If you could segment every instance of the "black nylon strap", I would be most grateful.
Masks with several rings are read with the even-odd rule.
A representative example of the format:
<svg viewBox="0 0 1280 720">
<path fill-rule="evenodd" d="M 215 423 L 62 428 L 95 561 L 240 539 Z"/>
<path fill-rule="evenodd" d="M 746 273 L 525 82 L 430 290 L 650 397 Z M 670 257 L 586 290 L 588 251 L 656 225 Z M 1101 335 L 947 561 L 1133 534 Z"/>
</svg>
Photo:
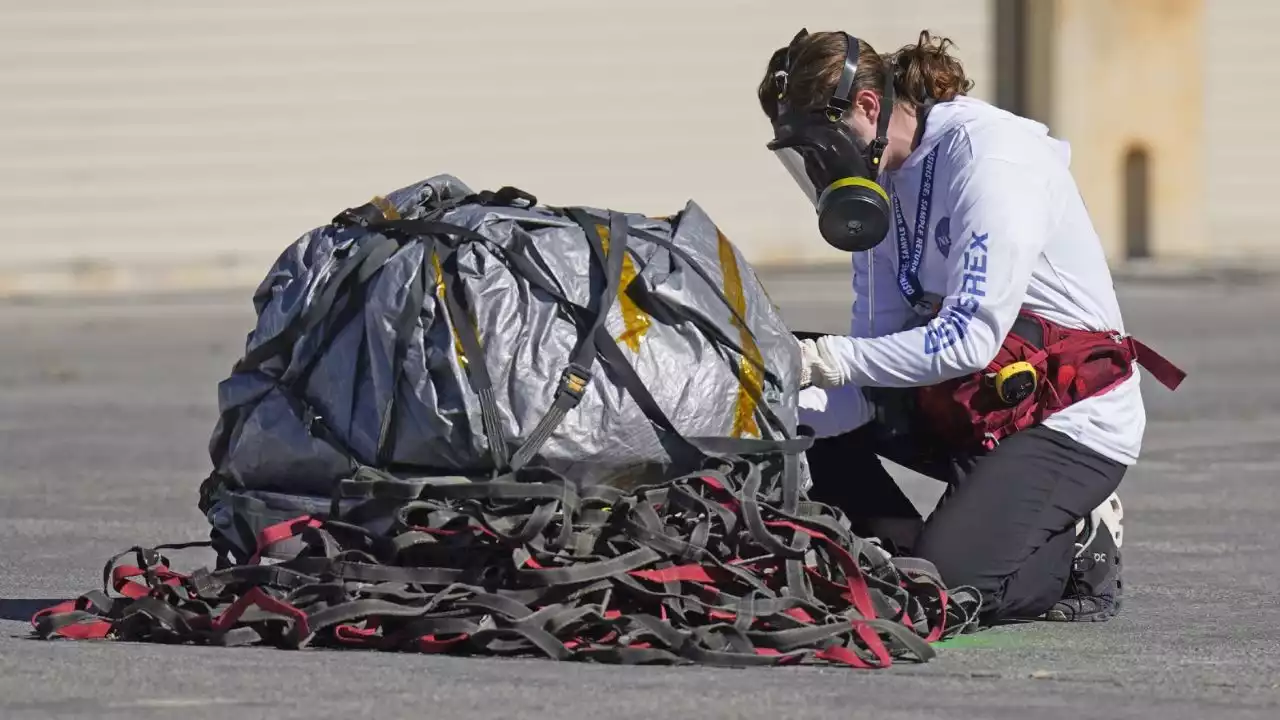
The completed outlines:
<svg viewBox="0 0 1280 720">
<path fill-rule="evenodd" d="M 422 246 L 422 260 L 416 264 L 408 283 L 408 292 L 394 328 L 395 346 L 392 359 L 392 389 L 382 415 L 375 463 L 380 466 L 387 466 L 394 456 L 394 449 L 398 400 L 404 373 L 404 365 L 414 329 L 421 314 L 427 291 L 428 276 L 427 265 L 435 248 L 435 242 L 427 241 Z"/>
<path fill-rule="evenodd" d="M 491 378 L 488 372 L 486 358 L 478 338 L 478 331 L 469 314 L 469 305 L 466 301 L 464 291 L 457 280 L 456 254 L 442 260 L 443 277 L 445 288 L 446 304 L 450 318 L 457 330 L 456 334 L 469 361 L 467 365 L 467 373 L 472 387 L 480 400 L 483 429 L 493 461 L 495 472 L 504 469 L 507 464 L 507 453 L 506 440 L 502 430 Z"/>
<path fill-rule="evenodd" d="M 582 229 L 592 251 L 603 271 L 603 286 L 595 296 L 595 314 L 590 326 L 579 336 L 578 343 L 564 372 L 552 406 L 512 458 L 510 469 L 516 472 L 528 463 L 557 429 L 567 413 L 578 405 L 590 382 L 597 351 L 596 343 L 617 296 L 630 228 L 624 215 L 611 211 L 609 218 L 610 241 L 607 251 L 591 217 L 579 208 L 569 208 L 568 213 Z"/>
<path fill-rule="evenodd" d="M 468 379 L 480 402 L 483 429 L 496 471 L 507 467 L 508 452 L 491 380 L 476 327 L 472 321 L 464 291 L 457 279 L 455 252 L 442 254 L 441 263 L 447 312 L 465 353 L 470 360 L 467 366 Z M 371 229 L 389 234 L 414 238 L 429 237 L 440 245 L 456 250 L 460 240 L 478 242 L 488 247 L 497 248 L 491 239 L 469 228 L 429 219 L 410 219 L 381 221 L 368 224 Z M 429 258 L 435 247 L 427 247 L 423 258 Z M 387 420 L 383 426 L 385 430 L 391 422 Z"/>
<path fill-rule="evenodd" d="M 596 353 L 613 370 L 648 417 L 680 442 L 681 436 L 661 410 L 622 352 L 603 326 L 610 305 L 616 294 L 621 271 L 622 253 L 626 249 L 625 238 L 632 233 L 663 246 L 684 259 L 717 294 L 734 317 L 748 327 L 707 273 L 681 248 L 643 231 L 633 231 L 619 213 L 610 215 L 610 252 L 606 254 L 592 218 L 580 209 L 570 208 L 565 211 L 582 228 L 595 258 L 607 260 L 604 287 L 596 302 L 598 308 L 585 332 L 591 333 L 578 344 L 551 409 L 512 460 L 509 468 L 516 471 L 528 462 L 581 397 L 564 390 L 566 385 L 588 374 Z M 697 439 L 689 438 L 686 444 L 698 452 L 717 454 L 753 454 L 779 451 L 802 453 L 812 441 L 804 440 L 777 445 L 778 441 L 724 438 Z M 503 257 L 519 275 L 545 292 L 568 310 L 587 310 L 566 298 L 562 289 L 553 286 L 536 266 L 518 252 L 507 252 Z M 770 425 L 781 430 L 784 424 L 768 406 L 762 404 L 761 409 Z M 722 343 L 742 355 L 743 350 L 721 333 L 717 334 Z M 400 221 L 396 226 L 418 228 L 416 221 Z M 587 368 L 582 375 L 569 376 L 576 368 Z M 486 372 L 479 380 L 482 385 L 489 386 Z M 466 348 L 464 329 L 464 350 L 470 354 L 480 351 Z M 457 232 L 464 237 L 472 238 L 470 233 Z M 466 229 L 445 226 L 459 232 Z M 456 316 L 461 312 L 455 309 L 451 313 Z"/>
<path fill-rule="evenodd" d="M 526 582 L 532 585 L 562 585 L 587 582 L 642 568 L 661 557 L 660 553 L 648 548 L 640 548 L 612 559 L 590 563 L 582 563 L 569 567 L 532 570 L 524 569 L 518 571 L 518 575 Z"/>
<path fill-rule="evenodd" d="M 606 366 L 618 384 L 625 388 L 649 420 L 668 433 L 671 439 L 699 454 L 720 456 L 733 455 L 767 454 L 773 452 L 801 452 L 811 445 L 811 439 L 765 440 L 750 438 L 699 438 L 685 436 L 674 426 L 616 343 L 605 331 L 597 332 L 596 344 L 602 364 Z M 760 406 L 766 413 L 772 415 L 766 406 Z"/>
<path fill-rule="evenodd" d="M 717 296 L 740 327 L 746 329 L 754 341 L 758 341 L 745 318 L 740 315 L 729 300 L 720 285 L 710 275 L 688 252 L 670 240 L 648 232 L 642 229 L 637 229 L 632 232 L 638 237 L 665 249 L 680 259 L 703 280 L 707 288 Z M 716 342 L 730 349 L 753 364 L 763 377 L 781 385 L 781 380 L 767 367 L 752 360 L 738 343 L 715 327 L 699 323 L 700 328 L 715 338 Z M 689 319 L 696 322 L 696 318 Z"/>
<path fill-rule="evenodd" d="M 429 219 L 408 219 L 406 220 L 390 220 L 371 223 L 368 228 L 375 231 L 413 238 L 426 236 L 432 237 L 452 248 L 456 248 L 462 239 L 488 244 L 492 243 L 491 239 L 474 230 L 461 226 Z"/>
<path fill-rule="evenodd" d="M 354 279 L 357 286 L 367 282 L 396 250 L 398 246 L 394 240 L 381 235 L 367 235 L 354 244 L 354 249 L 341 259 L 330 275 L 315 288 L 315 296 L 302 312 L 298 313 L 279 333 L 248 351 L 234 369 L 235 373 L 250 372 L 259 368 L 268 361 L 278 356 L 287 356 L 298 339 L 330 314 L 336 299 L 340 293 L 349 289 L 348 281 Z"/>
<path fill-rule="evenodd" d="M 316 422 L 319 418 L 302 399 L 311 372 L 339 331 L 349 323 L 362 309 L 367 283 L 397 250 L 398 244 L 389 238 L 379 235 L 370 235 L 359 239 L 345 257 L 339 260 L 331 274 L 314 289 L 315 296 L 307 307 L 274 336 L 249 350 L 233 369 L 233 373 L 255 372 L 275 357 L 289 358 L 297 341 L 332 315 L 328 330 L 309 359 L 299 368 L 287 368 L 277 382 L 289 378 L 281 393 L 313 432 L 354 463 L 352 452 L 324 422 Z M 236 406 L 227 409 L 220 415 L 218 432 L 211 442 L 210 453 L 216 467 L 220 467 L 229 450 L 232 439 L 239 430 L 244 407 Z M 333 309 L 345 292 L 346 301 L 336 314 Z"/>
</svg>

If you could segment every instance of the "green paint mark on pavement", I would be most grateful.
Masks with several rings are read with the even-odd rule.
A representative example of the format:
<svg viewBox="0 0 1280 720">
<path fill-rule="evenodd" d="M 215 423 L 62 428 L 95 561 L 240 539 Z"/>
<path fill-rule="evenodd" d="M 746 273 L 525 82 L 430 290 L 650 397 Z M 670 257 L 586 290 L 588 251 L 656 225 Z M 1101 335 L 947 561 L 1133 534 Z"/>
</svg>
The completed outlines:
<svg viewBox="0 0 1280 720">
<path fill-rule="evenodd" d="M 942 649 L 963 648 L 988 648 L 1011 647 L 1023 644 L 1022 640 L 1018 633 L 1007 632 L 999 633 L 989 631 L 970 634 L 963 634 L 942 642 L 934 643 L 934 647 Z"/>
</svg>

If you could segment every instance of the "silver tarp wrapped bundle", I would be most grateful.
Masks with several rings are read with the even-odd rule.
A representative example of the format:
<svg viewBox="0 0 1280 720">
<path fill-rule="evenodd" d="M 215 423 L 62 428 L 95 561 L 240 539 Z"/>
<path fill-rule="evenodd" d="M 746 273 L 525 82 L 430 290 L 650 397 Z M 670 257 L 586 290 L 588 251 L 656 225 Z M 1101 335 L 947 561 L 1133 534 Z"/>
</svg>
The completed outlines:
<svg viewBox="0 0 1280 720">
<path fill-rule="evenodd" d="M 571 481 L 633 487 L 692 469 L 697 451 L 730 440 L 782 441 L 796 436 L 799 348 L 748 262 L 693 201 L 672 217 L 656 218 L 597 209 L 548 207 L 516 189 L 477 193 L 450 175 L 439 175 L 371 201 L 302 236 L 279 257 L 254 296 L 258 322 L 247 340 L 244 357 L 219 388 L 220 419 L 209 446 L 220 489 L 265 498 L 281 495 L 327 502 L 337 484 L 363 465 L 403 476 L 486 476 L 527 465 L 550 468 Z"/>
</svg>

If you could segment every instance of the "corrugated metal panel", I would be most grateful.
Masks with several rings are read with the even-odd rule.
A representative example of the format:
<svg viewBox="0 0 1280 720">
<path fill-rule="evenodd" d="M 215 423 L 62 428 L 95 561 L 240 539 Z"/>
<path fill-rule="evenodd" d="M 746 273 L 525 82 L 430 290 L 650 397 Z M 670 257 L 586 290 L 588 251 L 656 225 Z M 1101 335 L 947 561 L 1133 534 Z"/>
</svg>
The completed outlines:
<svg viewBox="0 0 1280 720">
<path fill-rule="evenodd" d="M 1275 141 L 1275 118 L 1280 112 L 1280 96 L 1275 88 L 1280 77 L 1280 45 L 1276 33 L 1280 25 L 1280 3 L 1266 0 L 1206 0 L 1206 147 L 1208 207 L 1206 255 L 1251 256 L 1255 255 L 1280 256 L 1276 207 L 1280 199 L 1280 144 Z"/>
<path fill-rule="evenodd" d="M 860 31 L 882 51 L 910 41 L 924 25 L 954 37 L 983 97 L 990 97 L 989 18 L 986 0 L 927 0 L 913 3 L 747 0 L 603 2 L 596 0 L 492 1 L 474 4 L 392 0 L 259 0 L 253 3 L 64 0 L 54 3 L 0 0 L 0 208 L 6 269 L 81 259 L 124 263 L 212 262 L 246 255 L 255 263 L 269 261 L 289 240 L 348 206 L 433 173 L 452 172 L 477 188 L 515 183 L 554 203 L 589 203 L 657 214 L 674 211 L 692 196 L 756 259 L 836 258 L 816 236 L 811 210 L 763 147 L 769 132 L 753 94 L 769 53 L 800 27 Z"/>
</svg>

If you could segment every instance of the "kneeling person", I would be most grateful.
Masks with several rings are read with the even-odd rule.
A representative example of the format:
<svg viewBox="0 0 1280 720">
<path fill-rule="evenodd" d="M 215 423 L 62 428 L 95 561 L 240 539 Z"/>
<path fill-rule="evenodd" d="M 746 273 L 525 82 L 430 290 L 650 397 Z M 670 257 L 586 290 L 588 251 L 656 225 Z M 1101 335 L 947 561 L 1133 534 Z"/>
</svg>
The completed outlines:
<svg viewBox="0 0 1280 720">
<path fill-rule="evenodd" d="M 974 585 L 984 596 L 984 618 L 1108 619 L 1118 610 L 1120 594 L 1120 504 L 1114 492 L 1139 455 L 1146 420 L 1136 361 L 1172 388 L 1182 373 L 1126 334 L 1105 255 L 1069 169 L 1067 145 L 1048 136 L 1046 127 L 964 95 L 972 87 L 947 45 L 922 32 L 919 42 L 884 57 L 850 34 L 800 32 L 789 46 L 774 52 L 758 96 L 776 131 L 771 147 L 817 207 L 821 234 L 833 246 L 853 253 L 855 303 L 850 336 L 804 336 L 801 420 L 821 438 L 809 455 L 815 498 L 839 505 L 854 519 L 861 535 L 897 536 L 911 554 L 934 562 L 949 585 Z M 943 499 L 925 523 L 880 463 L 879 455 L 949 483 Z"/>
</svg>

